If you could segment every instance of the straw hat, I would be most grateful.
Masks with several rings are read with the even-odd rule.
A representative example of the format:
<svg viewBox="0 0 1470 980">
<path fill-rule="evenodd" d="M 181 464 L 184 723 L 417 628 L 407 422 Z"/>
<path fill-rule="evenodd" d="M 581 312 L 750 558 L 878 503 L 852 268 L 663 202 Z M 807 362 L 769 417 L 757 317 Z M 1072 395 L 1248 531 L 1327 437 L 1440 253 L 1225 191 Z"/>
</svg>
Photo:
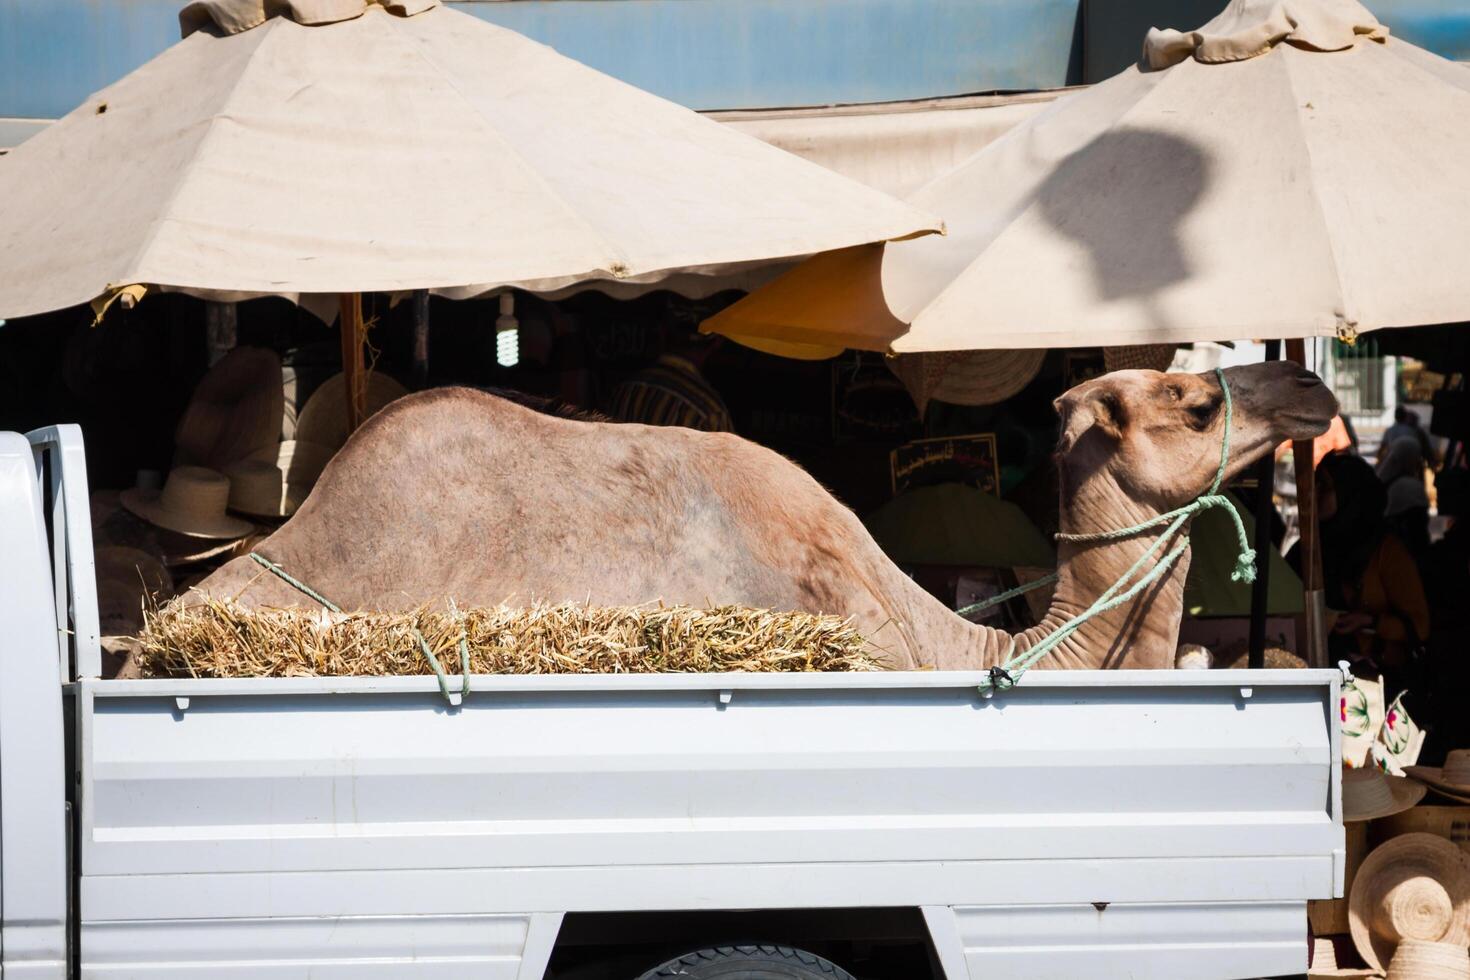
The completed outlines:
<svg viewBox="0 0 1470 980">
<path fill-rule="evenodd" d="M 1470 955 L 1464 945 L 1408 939 L 1404 939 L 1396 950 L 1387 972 L 1387 980 L 1470 980 Z"/>
<path fill-rule="evenodd" d="M 1342 777 L 1343 818 L 1345 822 L 1360 822 L 1388 816 L 1412 808 L 1424 797 L 1427 788 L 1404 777 L 1391 776 L 1376 768 L 1343 768 Z"/>
<path fill-rule="evenodd" d="M 256 517 L 279 518 L 289 516 L 294 510 L 287 500 L 285 474 L 276 464 L 257 460 L 246 460 L 231 467 L 225 474 L 229 481 L 228 506 L 230 510 Z"/>
<path fill-rule="evenodd" d="M 279 444 L 270 458 L 247 460 L 233 466 L 225 473 L 230 481 L 229 508 L 247 515 L 276 518 L 290 517 L 307 497 L 333 454 L 332 450 L 316 444 L 297 440 L 288 440 Z"/>
<path fill-rule="evenodd" d="M 229 480 L 214 470 L 196 466 L 180 466 L 171 470 L 161 491 L 133 488 L 122 492 L 119 499 L 125 508 L 158 527 L 190 537 L 212 539 L 239 539 L 254 529 L 251 523 L 225 514 L 231 490 Z"/>
<path fill-rule="evenodd" d="M 1359 980 L 1378 976 L 1378 972 L 1365 967 L 1361 968 L 1343 967 L 1339 965 L 1336 953 L 1336 946 L 1332 938 L 1318 936 L 1313 939 L 1307 975 L 1308 980 L 1324 980 L 1342 978 L 1353 978 Z"/>
<path fill-rule="evenodd" d="M 346 411 L 346 382 L 343 374 L 338 373 L 321 384 L 307 400 L 300 413 L 295 430 L 297 441 L 313 443 L 333 452 L 345 444 L 349 435 Z M 408 394 L 407 389 L 391 377 L 375 370 L 366 374 L 366 412 L 370 416 L 396 399 Z"/>
<path fill-rule="evenodd" d="M 889 360 L 889 366 L 904 384 L 922 413 L 931 399 L 958 405 L 983 406 L 1001 402 L 1020 392 L 1034 379 L 1043 365 L 1047 351 L 1043 349 L 1028 350 L 982 350 L 900 355 Z"/>
<path fill-rule="evenodd" d="M 230 351 L 208 371 L 196 388 L 175 433 L 176 465 L 201 465 L 221 471 L 244 459 L 256 458 L 279 442 L 284 411 L 284 400 L 280 359 L 272 350 L 240 346 Z"/>
<path fill-rule="evenodd" d="M 1349 923 L 1354 945 L 1369 966 L 1382 973 L 1402 939 L 1414 939 L 1455 944 L 1463 948 L 1470 942 L 1470 857 L 1449 841 L 1428 833 L 1408 833 L 1389 840 L 1368 854 L 1354 879 L 1349 900 Z"/>
<path fill-rule="evenodd" d="M 1103 348 L 1104 365 L 1107 372 L 1134 369 L 1152 370 L 1162 372 L 1167 370 L 1174 360 L 1177 344 L 1163 344 L 1161 345 L 1141 345 Z"/>
<path fill-rule="evenodd" d="M 161 602 L 173 595 L 172 578 L 163 563 L 156 557 L 135 547 L 103 546 L 95 549 L 95 563 L 100 635 L 131 636 L 139 632 L 143 624 L 142 610 L 145 602 Z"/>
<path fill-rule="evenodd" d="M 1405 767 L 1405 774 L 1413 779 L 1425 784 L 1439 794 L 1459 802 L 1470 803 L 1470 749 L 1457 749 L 1448 753 L 1443 767 L 1414 766 Z"/>
</svg>

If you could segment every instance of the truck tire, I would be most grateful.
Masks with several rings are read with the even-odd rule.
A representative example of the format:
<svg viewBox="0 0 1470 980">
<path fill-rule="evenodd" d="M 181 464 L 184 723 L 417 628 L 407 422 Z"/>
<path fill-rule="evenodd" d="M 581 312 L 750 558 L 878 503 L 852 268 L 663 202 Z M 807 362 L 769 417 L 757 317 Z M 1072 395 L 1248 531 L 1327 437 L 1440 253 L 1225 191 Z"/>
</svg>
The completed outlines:
<svg viewBox="0 0 1470 980">
<path fill-rule="evenodd" d="M 682 955 L 641 975 L 637 980 L 672 980 L 677 977 L 692 980 L 856 980 L 851 974 L 823 958 L 811 953 L 788 946 L 761 944 L 742 944 L 707 948 Z"/>
</svg>

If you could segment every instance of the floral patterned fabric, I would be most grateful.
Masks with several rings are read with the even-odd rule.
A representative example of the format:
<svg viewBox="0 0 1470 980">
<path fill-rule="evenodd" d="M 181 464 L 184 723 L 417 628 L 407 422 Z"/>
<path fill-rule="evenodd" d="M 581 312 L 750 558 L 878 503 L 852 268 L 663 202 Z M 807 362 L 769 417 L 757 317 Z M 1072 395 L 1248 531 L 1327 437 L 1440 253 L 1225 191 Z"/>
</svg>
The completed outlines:
<svg viewBox="0 0 1470 980">
<path fill-rule="evenodd" d="M 1372 766 L 1394 775 L 1403 775 L 1403 768 L 1416 763 L 1426 735 L 1407 713 L 1402 694 L 1386 707 L 1382 682 L 1350 677 L 1341 688 L 1339 719 L 1342 731 L 1342 753 L 1344 764 L 1353 768 Z"/>
</svg>

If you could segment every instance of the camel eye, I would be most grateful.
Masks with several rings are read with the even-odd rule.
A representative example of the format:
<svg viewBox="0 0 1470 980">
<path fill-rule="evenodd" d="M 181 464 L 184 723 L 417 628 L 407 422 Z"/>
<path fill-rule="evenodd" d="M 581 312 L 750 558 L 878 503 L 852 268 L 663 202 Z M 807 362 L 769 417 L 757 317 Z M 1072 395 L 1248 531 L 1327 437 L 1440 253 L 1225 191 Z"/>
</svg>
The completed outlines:
<svg viewBox="0 0 1470 980">
<path fill-rule="evenodd" d="M 1212 400 L 1198 405 L 1190 406 L 1187 410 L 1192 418 L 1193 423 L 1200 428 L 1206 427 L 1218 411 L 1218 404 Z"/>
<path fill-rule="evenodd" d="M 1182 390 L 1178 385 L 1166 385 L 1166 390 L 1170 398 L 1174 401 L 1179 401 L 1182 397 Z"/>
</svg>

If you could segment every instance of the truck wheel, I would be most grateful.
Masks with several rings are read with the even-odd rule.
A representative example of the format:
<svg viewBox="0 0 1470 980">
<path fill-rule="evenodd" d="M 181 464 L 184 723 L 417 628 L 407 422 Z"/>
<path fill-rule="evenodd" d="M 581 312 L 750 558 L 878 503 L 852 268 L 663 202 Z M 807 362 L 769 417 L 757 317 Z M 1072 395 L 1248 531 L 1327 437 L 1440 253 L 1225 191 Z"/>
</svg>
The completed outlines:
<svg viewBox="0 0 1470 980">
<path fill-rule="evenodd" d="M 805 951 L 786 946 L 761 944 L 712 947 L 689 953 L 667 962 L 640 976 L 637 980 L 668 980 L 672 978 L 687 978 L 691 980 L 855 980 L 851 974 L 823 958 Z"/>
</svg>

